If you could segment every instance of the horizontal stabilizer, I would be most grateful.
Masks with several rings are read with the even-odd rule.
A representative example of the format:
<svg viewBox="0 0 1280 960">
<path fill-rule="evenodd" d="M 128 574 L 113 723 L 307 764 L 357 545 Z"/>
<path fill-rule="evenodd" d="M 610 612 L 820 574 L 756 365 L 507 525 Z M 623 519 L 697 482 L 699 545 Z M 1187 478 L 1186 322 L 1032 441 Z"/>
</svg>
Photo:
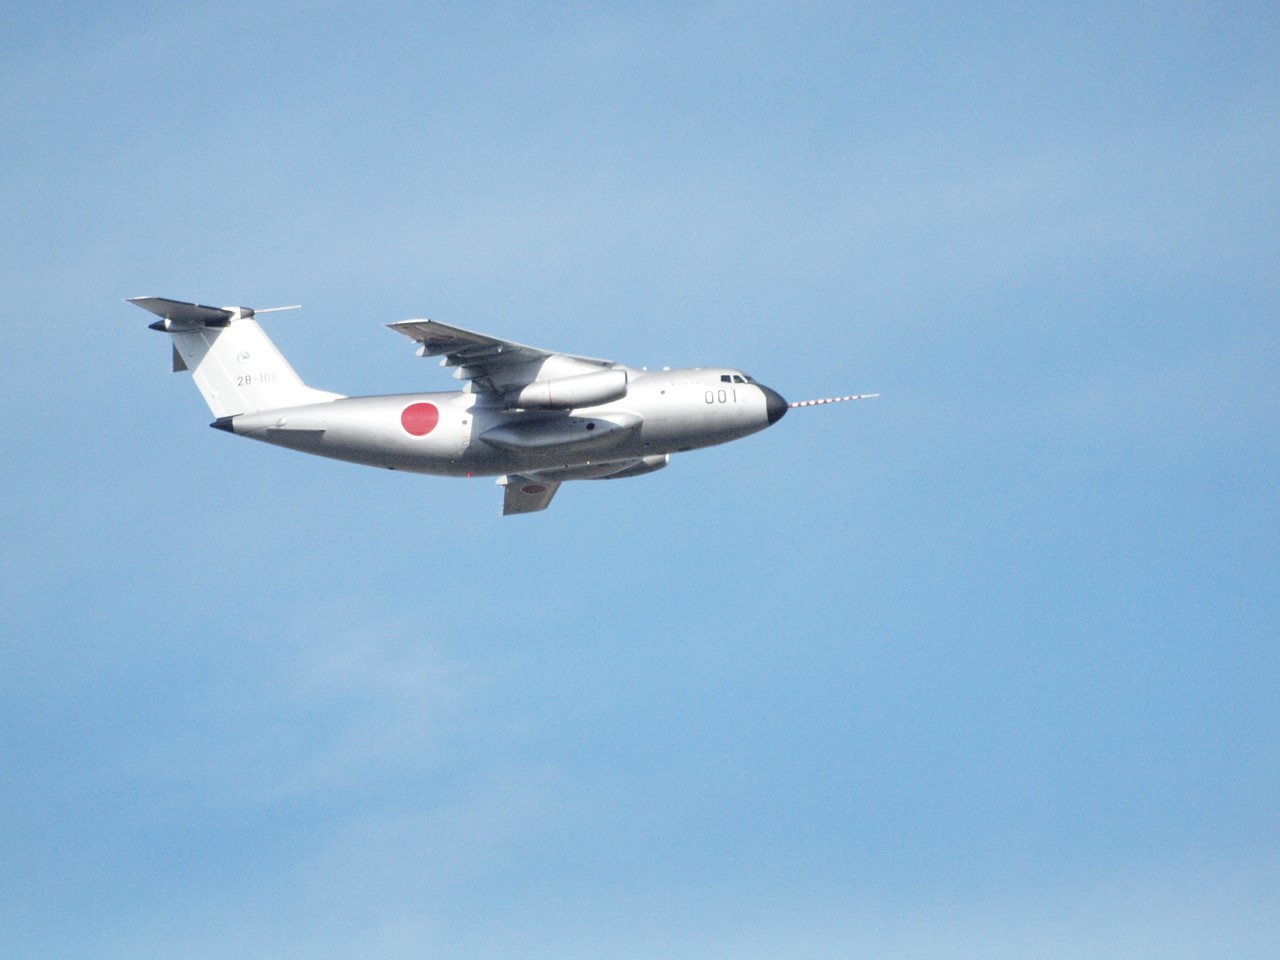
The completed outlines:
<svg viewBox="0 0 1280 960">
<path fill-rule="evenodd" d="M 128 301 L 172 323 L 184 326 L 202 326 L 217 327 L 226 326 L 236 314 L 233 310 L 190 303 L 155 297 L 137 297 Z"/>
</svg>

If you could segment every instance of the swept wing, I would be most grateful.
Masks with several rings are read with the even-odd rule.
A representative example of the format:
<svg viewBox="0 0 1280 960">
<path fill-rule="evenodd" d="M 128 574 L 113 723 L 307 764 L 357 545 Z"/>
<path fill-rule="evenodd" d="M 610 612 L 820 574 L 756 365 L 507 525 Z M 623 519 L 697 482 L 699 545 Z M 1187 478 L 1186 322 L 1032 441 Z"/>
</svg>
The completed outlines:
<svg viewBox="0 0 1280 960">
<path fill-rule="evenodd" d="M 419 356 L 442 356 L 441 366 L 456 367 L 455 378 L 470 381 L 474 390 L 503 394 L 533 382 L 568 378 L 610 369 L 617 365 L 612 361 L 572 355 L 529 346 L 429 320 L 410 320 L 387 325 L 393 330 L 419 342 Z"/>
</svg>

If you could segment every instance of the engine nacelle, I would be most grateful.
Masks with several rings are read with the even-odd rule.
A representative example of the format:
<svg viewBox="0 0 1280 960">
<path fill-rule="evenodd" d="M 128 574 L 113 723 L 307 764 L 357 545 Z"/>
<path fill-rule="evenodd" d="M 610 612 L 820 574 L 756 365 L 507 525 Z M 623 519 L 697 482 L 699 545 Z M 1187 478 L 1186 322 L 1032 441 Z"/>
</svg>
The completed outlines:
<svg viewBox="0 0 1280 960">
<path fill-rule="evenodd" d="M 569 409 L 594 406 L 619 399 L 627 394 L 627 372 L 621 369 L 610 369 L 598 372 L 557 379 L 531 382 L 507 398 L 507 406 L 543 409 Z"/>
</svg>

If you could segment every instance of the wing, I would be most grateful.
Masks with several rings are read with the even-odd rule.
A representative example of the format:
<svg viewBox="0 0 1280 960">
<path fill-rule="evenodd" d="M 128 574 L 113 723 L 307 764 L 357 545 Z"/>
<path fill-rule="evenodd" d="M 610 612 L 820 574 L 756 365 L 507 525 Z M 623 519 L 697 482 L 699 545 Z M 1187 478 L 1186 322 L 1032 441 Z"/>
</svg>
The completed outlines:
<svg viewBox="0 0 1280 960">
<path fill-rule="evenodd" d="M 507 515 L 536 512 L 547 509 L 561 482 L 536 480 L 516 475 L 509 475 L 498 482 L 504 485 L 504 497 L 503 514 Z"/>
<path fill-rule="evenodd" d="M 419 356 L 442 356 L 441 365 L 457 367 L 454 378 L 470 380 L 474 389 L 501 394 L 537 380 L 558 379 L 615 367 L 613 361 L 569 355 L 528 346 L 428 320 L 411 320 L 387 325 L 392 329 L 419 342 Z"/>
</svg>

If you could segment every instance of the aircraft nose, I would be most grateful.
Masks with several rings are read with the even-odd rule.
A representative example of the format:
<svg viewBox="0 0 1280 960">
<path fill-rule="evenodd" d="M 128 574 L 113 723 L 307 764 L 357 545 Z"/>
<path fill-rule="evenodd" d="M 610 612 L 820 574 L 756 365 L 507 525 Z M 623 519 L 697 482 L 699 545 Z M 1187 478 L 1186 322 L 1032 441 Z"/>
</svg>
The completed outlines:
<svg viewBox="0 0 1280 960">
<path fill-rule="evenodd" d="M 765 396 L 767 417 L 769 425 L 776 423 L 786 413 L 789 408 L 788 402 L 782 396 L 772 389 L 766 386 L 760 385 L 761 390 Z"/>
</svg>

